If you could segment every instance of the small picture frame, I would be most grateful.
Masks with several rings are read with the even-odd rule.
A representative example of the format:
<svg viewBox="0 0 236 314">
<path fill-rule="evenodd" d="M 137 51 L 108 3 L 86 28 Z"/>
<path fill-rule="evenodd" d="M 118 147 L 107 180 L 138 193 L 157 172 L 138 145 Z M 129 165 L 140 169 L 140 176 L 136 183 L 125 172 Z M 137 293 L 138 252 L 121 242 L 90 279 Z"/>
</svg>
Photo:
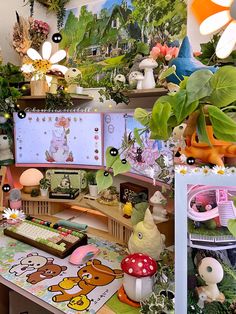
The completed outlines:
<svg viewBox="0 0 236 314">
<path fill-rule="evenodd" d="M 236 219 L 236 211 L 233 200 L 236 195 L 236 187 L 235 183 L 236 177 L 236 167 L 226 168 L 216 166 L 212 168 L 207 167 L 195 168 L 183 166 L 176 166 L 175 169 L 175 314 L 187 314 L 188 304 L 188 288 L 187 284 L 188 280 L 188 248 L 190 247 L 214 251 L 219 251 L 236 247 L 236 238 L 229 233 L 228 237 L 231 239 L 227 242 L 221 241 L 221 233 L 217 234 L 214 239 L 210 237 L 206 239 L 201 238 L 201 233 L 196 237 L 191 239 L 191 235 L 189 221 L 201 221 L 205 218 L 218 217 L 220 224 L 225 231 L 227 231 L 227 220 L 231 218 Z"/>
</svg>

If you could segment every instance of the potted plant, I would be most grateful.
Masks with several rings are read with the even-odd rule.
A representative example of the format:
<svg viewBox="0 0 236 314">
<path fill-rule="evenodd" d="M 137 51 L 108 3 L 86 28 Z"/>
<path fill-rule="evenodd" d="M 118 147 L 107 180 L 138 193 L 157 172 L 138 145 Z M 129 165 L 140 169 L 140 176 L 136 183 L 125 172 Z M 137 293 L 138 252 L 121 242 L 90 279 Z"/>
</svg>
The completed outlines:
<svg viewBox="0 0 236 314">
<path fill-rule="evenodd" d="M 48 190 L 50 186 L 50 182 L 49 179 L 45 178 L 42 178 L 39 183 L 40 185 L 40 190 L 41 196 L 46 197 L 48 193 Z"/>
<path fill-rule="evenodd" d="M 96 178 L 96 172 L 91 171 L 87 173 L 87 178 L 89 190 L 90 197 L 91 196 L 96 198 L 98 195 L 98 190 Z"/>
<path fill-rule="evenodd" d="M 191 156 L 197 158 L 207 163 L 215 164 L 219 166 L 223 165 L 221 157 L 229 153 L 231 158 L 236 156 L 236 139 L 236 124 L 235 119 L 236 105 L 236 68 L 232 66 L 225 66 L 213 73 L 207 69 L 202 69 L 195 72 L 190 76 L 183 79 L 180 83 L 177 92 L 160 97 L 155 103 L 151 113 L 142 108 L 136 108 L 134 115 L 135 119 L 143 125 L 143 129 L 139 129 L 134 132 L 134 138 L 126 145 L 133 145 L 134 141 L 141 144 L 140 136 L 145 129 L 151 130 L 151 139 L 158 140 L 167 140 L 171 137 L 173 129 L 186 121 L 187 125 L 184 133 L 184 137 L 187 143 L 187 146 L 191 147 L 194 134 L 196 135 L 195 141 L 200 143 L 195 151 L 199 153 L 200 157 Z M 99 191 L 111 186 L 113 181 L 113 176 L 129 171 L 130 167 L 128 161 L 124 159 L 117 148 L 108 147 L 106 154 L 106 167 L 97 172 L 97 180 Z M 203 154 L 200 154 L 205 146 L 209 150 L 213 147 L 217 153 L 215 159 L 202 160 Z M 175 68 L 171 66 L 162 77 L 162 78 L 175 74 Z M 214 138 L 218 143 L 214 145 Z M 123 153 L 126 147 L 122 148 Z M 209 155 L 205 154 L 206 158 Z"/>
</svg>

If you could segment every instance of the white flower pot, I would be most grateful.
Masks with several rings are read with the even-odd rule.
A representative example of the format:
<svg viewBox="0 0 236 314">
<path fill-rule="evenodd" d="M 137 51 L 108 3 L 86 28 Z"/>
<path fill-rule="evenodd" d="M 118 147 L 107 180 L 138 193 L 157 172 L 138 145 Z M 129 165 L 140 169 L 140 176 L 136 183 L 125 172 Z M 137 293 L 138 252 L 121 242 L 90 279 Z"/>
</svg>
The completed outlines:
<svg viewBox="0 0 236 314">
<path fill-rule="evenodd" d="M 90 196 L 94 197 L 98 197 L 98 186 L 96 185 L 91 185 L 87 186 L 89 187 L 89 192 Z"/>
<path fill-rule="evenodd" d="M 40 188 L 40 192 L 42 197 L 47 197 L 48 195 L 48 189 L 44 189 Z"/>
</svg>

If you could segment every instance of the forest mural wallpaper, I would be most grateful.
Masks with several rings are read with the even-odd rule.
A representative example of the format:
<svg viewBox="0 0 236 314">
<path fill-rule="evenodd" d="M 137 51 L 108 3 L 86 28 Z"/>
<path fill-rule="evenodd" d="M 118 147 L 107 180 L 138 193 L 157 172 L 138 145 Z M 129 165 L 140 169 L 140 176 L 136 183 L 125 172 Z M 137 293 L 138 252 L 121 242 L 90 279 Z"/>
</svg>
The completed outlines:
<svg viewBox="0 0 236 314">
<path fill-rule="evenodd" d="M 150 50 L 157 42 L 164 43 L 172 43 L 180 40 L 185 36 L 187 12 L 185 0 L 175 0 L 171 1 L 165 0 L 160 1 L 158 0 L 99 0 L 81 6 L 78 0 L 78 6 L 67 10 L 64 26 L 61 32 L 63 38 L 60 44 L 60 48 L 66 49 L 68 57 L 67 62 L 70 66 L 78 66 L 84 75 L 94 79 L 97 73 L 101 73 L 101 69 L 109 72 L 115 69 L 123 68 L 128 59 L 138 50 L 142 55 L 148 55 Z"/>
</svg>

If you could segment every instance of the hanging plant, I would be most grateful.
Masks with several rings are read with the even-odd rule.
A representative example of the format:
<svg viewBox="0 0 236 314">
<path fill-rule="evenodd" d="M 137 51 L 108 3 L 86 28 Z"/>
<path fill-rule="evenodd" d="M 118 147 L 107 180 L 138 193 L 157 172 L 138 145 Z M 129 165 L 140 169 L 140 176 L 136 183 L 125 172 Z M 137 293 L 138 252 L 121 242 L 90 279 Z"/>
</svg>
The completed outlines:
<svg viewBox="0 0 236 314">
<path fill-rule="evenodd" d="M 31 5 L 30 6 L 30 16 L 33 16 L 34 10 L 34 5 L 35 1 L 36 1 L 44 6 L 50 12 L 55 12 L 57 17 L 57 29 L 59 30 L 62 28 L 66 10 L 65 9 L 65 5 L 71 0 L 28 0 L 27 4 Z M 26 0 L 23 1 L 26 2 Z"/>
</svg>

